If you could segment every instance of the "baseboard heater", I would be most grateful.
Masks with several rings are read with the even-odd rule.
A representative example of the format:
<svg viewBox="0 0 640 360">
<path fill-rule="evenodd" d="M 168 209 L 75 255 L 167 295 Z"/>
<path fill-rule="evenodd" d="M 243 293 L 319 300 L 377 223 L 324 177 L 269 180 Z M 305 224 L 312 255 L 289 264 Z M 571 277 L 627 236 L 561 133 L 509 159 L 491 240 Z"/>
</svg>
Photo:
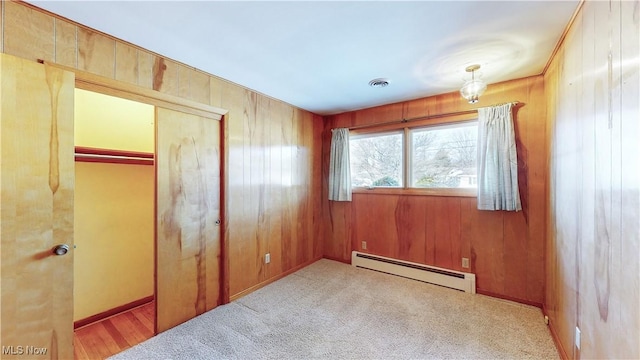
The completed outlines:
<svg viewBox="0 0 640 360">
<path fill-rule="evenodd" d="M 438 285 L 471 293 L 476 293 L 475 278 L 475 274 L 461 272 L 420 264 L 390 258 L 352 251 L 352 266 L 374 270 L 404 277 Z"/>
</svg>

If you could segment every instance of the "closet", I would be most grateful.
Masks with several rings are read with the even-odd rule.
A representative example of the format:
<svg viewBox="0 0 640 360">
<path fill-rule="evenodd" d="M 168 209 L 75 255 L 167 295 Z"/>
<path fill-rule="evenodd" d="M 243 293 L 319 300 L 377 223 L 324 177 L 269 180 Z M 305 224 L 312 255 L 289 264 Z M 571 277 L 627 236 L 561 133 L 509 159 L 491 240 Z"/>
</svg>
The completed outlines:
<svg viewBox="0 0 640 360">
<path fill-rule="evenodd" d="M 155 334 L 177 325 L 219 305 L 228 280 L 224 272 L 226 262 L 221 239 L 224 223 L 221 198 L 222 182 L 222 120 L 225 110 L 112 79 L 42 61 L 38 62 L 0 54 L 0 191 L 0 261 L 1 343 L 6 344 L 29 344 L 32 348 L 49 348 L 51 358 L 73 358 L 73 322 L 91 312 L 74 314 L 74 277 L 79 283 L 84 270 L 74 271 L 76 251 L 90 250 L 80 232 L 76 233 L 74 216 L 98 215 L 105 207 L 91 206 L 81 212 L 75 209 L 76 176 L 74 113 L 75 89 L 82 89 L 145 103 L 153 108 L 155 125 L 154 165 L 153 260 L 153 283 L 156 312 Z M 109 263 L 121 264 L 125 257 L 133 251 L 130 242 L 123 250 L 115 251 L 110 245 L 115 238 L 108 237 L 101 258 Z M 105 282 L 135 276 L 130 273 L 113 274 L 106 272 L 90 280 L 98 285 L 100 297 L 120 291 L 106 288 Z M 100 176 L 93 168 L 89 173 L 98 187 L 88 193 L 102 192 L 109 183 L 98 183 L 113 172 L 105 171 Z M 99 128 L 113 119 L 91 122 L 92 131 L 101 134 L 107 130 Z M 137 231 L 137 221 L 125 226 L 129 232 Z M 77 168 L 90 166 L 88 162 Z"/>
<path fill-rule="evenodd" d="M 75 230 L 74 269 L 74 324 L 76 328 L 154 300 L 154 161 L 154 106 L 75 88 L 74 115 L 75 168 L 74 226 Z"/>
</svg>

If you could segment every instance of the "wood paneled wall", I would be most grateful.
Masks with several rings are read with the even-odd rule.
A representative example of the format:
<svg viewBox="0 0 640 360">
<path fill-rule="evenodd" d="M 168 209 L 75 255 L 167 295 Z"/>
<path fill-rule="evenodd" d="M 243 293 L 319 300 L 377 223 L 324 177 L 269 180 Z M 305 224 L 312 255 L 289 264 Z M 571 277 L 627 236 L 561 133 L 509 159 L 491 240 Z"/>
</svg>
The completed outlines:
<svg viewBox="0 0 640 360">
<path fill-rule="evenodd" d="M 545 308 L 550 318 L 550 326 L 561 346 L 563 355 L 569 358 L 640 358 L 640 169 L 639 165 L 640 147 L 640 1 L 619 1 L 607 2 L 585 2 L 545 76 L 545 95 L 548 107 L 550 150 L 549 214 L 547 244 Z M 581 329 L 581 349 L 574 347 L 576 326 Z"/>
<path fill-rule="evenodd" d="M 322 256 L 322 227 L 314 219 L 320 219 L 321 168 L 320 161 L 322 122 L 320 117 L 136 46 L 63 19 L 20 2 L 1 1 L 4 16 L 0 21 L 0 45 L 3 52 L 31 60 L 42 59 L 81 70 L 228 110 L 224 120 L 225 152 L 225 163 L 228 167 L 225 173 L 226 225 L 225 241 L 230 256 L 228 266 L 229 288 L 225 290 L 228 296 L 234 297 L 281 276 Z M 264 255 L 268 251 L 271 255 L 271 264 L 264 264 Z"/>
<path fill-rule="evenodd" d="M 322 257 L 321 235 L 323 231 L 319 222 L 321 184 L 320 175 L 320 159 L 322 119 L 316 115 L 296 109 L 286 104 L 238 87 L 224 88 L 220 106 L 229 110 L 230 115 L 227 141 L 228 153 L 228 207 L 229 269 L 231 276 L 228 293 L 234 298 L 254 289 L 268 280 L 288 273 Z M 263 257 L 269 252 L 272 261 L 267 265 Z"/>
<path fill-rule="evenodd" d="M 480 106 L 516 101 L 521 103 L 515 112 L 516 139 L 518 148 L 520 192 L 523 206 L 522 213 L 477 211 L 475 198 L 414 195 L 386 195 L 362 193 L 354 194 L 352 202 L 328 202 L 326 198 L 331 129 L 474 109 L 457 92 L 326 117 L 323 135 L 323 200 L 322 207 L 325 225 L 324 256 L 349 263 L 351 251 L 355 250 L 457 270 L 471 271 L 476 274 L 478 291 L 541 306 L 544 295 L 545 193 L 546 159 L 545 132 L 545 110 L 542 75 L 491 85 L 481 99 Z M 470 258 L 471 269 L 462 269 L 461 257 Z M 361 248 L 361 241 L 367 241 L 367 250 Z"/>
</svg>

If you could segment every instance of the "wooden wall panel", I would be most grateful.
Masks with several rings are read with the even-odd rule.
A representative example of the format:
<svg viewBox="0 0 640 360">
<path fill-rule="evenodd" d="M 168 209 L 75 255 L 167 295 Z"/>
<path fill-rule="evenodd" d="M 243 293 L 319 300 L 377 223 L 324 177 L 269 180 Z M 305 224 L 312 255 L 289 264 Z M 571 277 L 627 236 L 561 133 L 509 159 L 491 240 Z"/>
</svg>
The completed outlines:
<svg viewBox="0 0 640 360">
<path fill-rule="evenodd" d="M 498 212 L 478 211 L 475 199 L 471 198 L 464 198 L 461 205 L 461 225 L 462 229 L 461 236 L 462 241 L 471 243 L 471 253 L 470 264 L 471 272 L 477 275 L 477 288 L 479 292 L 484 292 L 516 298 L 514 294 L 507 292 L 504 286 L 505 274 L 505 257 L 510 255 L 505 254 L 503 224 L 504 212 Z M 527 274 L 519 274 L 524 282 Z"/>
<path fill-rule="evenodd" d="M 115 40 L 99 33 L 83 28 L 78 28 L 77 38 L 78 46 L 78 69 L 110 78 L 114 78 L 115 74 Z"/>
<path fill-rule="evenodd" d="M 4 52 L 8 54 L 34 61 L 38 59 L 54 61 L 54 21 L 53 17 L 22 5 L 11 1 L 4 2 L 4 32 L 3 34 Z"/>
<path fill-rule="evenodd" d="M 225 87 L 226 80 L 213 76 L 209 78 L 210 88 L 209 93 L 210 91 L 210 102 L 209 100 L 210 105 L 218 107 L 223 108 L 222 104 L 222 100 L 223 90 Z"/>
<path fill-rule="evenodd" d="M 164 93 L 176 96 L 180 96 L 179 91 L 179 81 L 178 72 L 179 64 L 173 61 L 160 57 L 155 57 L 153 65 L 153 89 Z"/>
<path fill-rule="evenodd" d="M 236 220 L 235 225 L 229 225 L 229 251 L 230 259 L 238 259 L 230 262 L 231 266 L 230 274 L 240 274 L 243 270 L 253 275 L 252 277 L 244 276 L 230 276 L 230 294 L 235 294 L 250 287 L 252 283 L 259 279 L 258 259 L 256 238 L 252 236 L 251 228 L 255 223 L 255 219 L 250 216 L 254 204 L 251 203 L 250 185 L 251 175 L 250 167 L 251 163 L 249 134 L 247 125 L 250 117 L 254 116 L 250 111 L 248 90 L 241 90 L 240 94 L 240 101 L 236 119 L 230 117 L 229 136 L 238 140 L 238 144 L 233 144 L 231 139 L 229 145 L 230 159 L 236 151 L 237 166 L 229 165 L 229 179 L 235 178 L 233 181 L 235 189 L 230 189 L 231 198 L 236 201 L 229 201 L 229 207 L 237 206 Z"/>
<path fill-rule="evenodd" d="M 558 262 L 557 252 L 554 246 L 550 246 L 555 235 L 555 212 L 556 202 L 554 197 L 550 196 L 550 190 L 556 186 L 555 177 L 550 170 L 547 176 L 547 186 L 545 194 L 547 201 L 545 209 L 547 216 L 545 236 L 545 276 L 544 281 L 545 287 L 544 310 L 550 321 L 549 325 L 555 338 L 557 338 L 557 325 L 550 320 L 557 321 L 557 313 L 558 305 L 555 297 L 550 295 L 558 293 L 558 275 L 556 263 Z M 553 119 L 555 115 L 557 105 L 556 98 L 548 95 L 558 93 L 558 70 L 557 61 L 563 57 L 565 50 L 561 47 L 557 52 L 555 58 L 555 65 L 549 67 L 545 74 L 545 92 L 547 108 L 546 113 L 547 123 L 545 129 L 545 134 L 547 141 L 546 145 L 548 146 L 547 169 L 554 165 L 549 156 L 554 150 L 552 144 L 551 137 L 554 132 L 554 126 Z M 558 346 L 562 359 L 568 358 L 567 354 L 561 346 Z"/>
<path fill-rule="evenodd" d="M 269 122 L 269 107 L 268 98 L 260 96 L 252 91 L 250 98 L 252 111 L 251 116 L 248 122 L 250 151 L 248 152 L 251 160 L 247 162 L 249 166 L 250 175 L 249 200 L 251 204 L 246 203 L 249 211 L 249 217 L 252 221 L 251 238 L 255 240 L 255 248 L 256 256 L 255 263 L 258 273 L 258 280 L 261 282 L 267 279 L 267 265 L 263 257 L 269 252 L 267 239 L 268 231 L 268 215 L 265 210 L 265 205 L 267 200 L 265 196 L 266 189 L 265 172 L 267 164 L 266 151 L 267 148 L 265 135 L 267 130 L 265 122 Z M 259 118 L 266 120 L 264 121 L 258 121 Z"/>
<path fill-rule="evenodd" d="M 461 236 L 461 211 L 459 198 L 434 197 L 427 200 L 427 207 L 425 223 L 429 225 L 427 229 L 427 243 L 432 251 L 433 264 L 436 266 L 456 270 L 461 270 L 462 247 Z M 427 255 L 427 260 L 431 257 Z"/>
<path fill-rule="evenodd" d="M 364 196 L 357 194 L 357 202 L 363 206 L 358 206 L 356 212 L 357 216 L 352 216 L 352 226 L 356 227 L 355 231 L 359 235 L 355 244 L 359 244 L 363 241 L 367 241 L 367 251 L 373 253 L 397 259 L 400 251 L 397 231 L 395 226 L 386 226 L 382 227 L 378 224 L 390 223 L 393 224 L 396 218 L 396 208 L 400 197 L 393 195 L 381 195 L 375 198 Z"/>
<path fill-rule="evenodd" d="M 56 18 L 55 21 L 55 63 L 72 68 L 77 68 L 78 53 L 77 55 L 77 29 L 74 25 Z"/>
<path fill-rule="evenodd" d="M 314 219 L 319 217 L 318 210 L 310 208 L 315 196 L 319 196 L 321 186 L 310 178 L 311 173 L 320 171 L 319 156 L 313 157 L 313 131 L 319 128 L 311 123 L 320 119 L 281 102 L 247 90 L 236 90 L 233 98 L 226 99 L 226 91 L 222 92 L 222 106 L 230 109 L 228 150 L 229 162 L 229 227 L 227 236 L 231 260 L 230 265 L 229 294 L 233 299 L 263 285 L 270 280 L 294 270 L 322 256 L 319 250 L 317 234 L 312 233 Z M 270 253 L 271 263 L 265 263 L 265 253 Z M 222 87 L 238 87 L 232 84 L 221 82 Z"/>
<path fill-rule="evenodd" d="M 351 204 L 326 201 L 327 183 L 323 184 L 322 210 L 325 226 L 324 256 L 349 262 L 352 250 L 362 250 L 361 241 L 374 242 L 364 251 L 380 255 L 395 257 L 446 268 L 469 271 L 461 267 L 462 256 L 471 259 L 471 271 L 477 274 L 478 290 L 498 296 L 506 297 L 542 306 L 544 290 L 544 246 L 546 210 L 545 203 L 546 156 L 545 137 L 546 131 L 543 77 L 537 76 L 491 85 L 481 99 L 481 106 L 514 101 L 521 102 L 514 114 L 519 163 L 519 186 L 524 209 L 516 214 L 477 211 L 475 198 L 396 195 L 382 195 L 371 193 L 356 193 Z M 331 132 L 332 128 L 370 124 L 401 119 L 475 109 L 455 92 L 436 96 L 325 117 L 323 135 L 323 178 L 327 177 Z"/>
<path fill-rule="evenodd" d="M 617 291 L 624 300 L 618 300 L 618 296 L 614 295 L 615 302 L 620 304 L 619 313 L 627 315 L 619 317 L 618 329 L 636 329 L 632 336 L 623 338 L 613 337 L 615 343 L 610 345 L 627 349 L 631 356 L 640 357 L 640 334 L 636 333 L 639 328 L 640 310 L 640 280 L 638 276 L 633 278 L 634 274 L 640 274 L 640 261 L 637 256 L 640 252 L 640 230 L 638 225 L 640 217 L 640 166 L 628 166 L 638 160 L 640 156 L 640 146 L 638 140 L 640 136 L 639 106 L 640 92 L 640 59 L 634 63 L 628 59 L 638 58 L 640 51 L 640 3 L 636 2 L 622 1 L 620 12 L 620 29 L 622 33 L 620 55 L 620 103 L 620 164 L 625 164 L 621 170 L 621 180 L 620 184 L 622 203 L 620 208 L 621 214 L 620 222 L 622 238 L 617 249 L 615 262 L 619 267 L 616 272 L 624 274 L 624 278 L 619 281 Z M 627 287 L 628 282 L 635 285 Z"/>
<path fill-rule="evenodd" d="M 243 200 L 244 196 L 244 181 L 245 177 L 243 163 L 245 150 L 243 124 L 244 97 L 245 89 L 227 82 L 220 82 L 220 90 L 220 105 L 229 111 L 224 120 L 226 173 L 225 177 L 226 183 L 226 231 L 224 239 L 228 254 L 227 265 L 228 274 L 239 274 L 246 267 L 246 263 L 254 257 L 244 251 L 245 244 L 244 232 L 247 222 L 245 221 Z M 235 294 L 247 288 L 240 282 L 242 278 L 229 279 L 226 285 L 226 295 Z"/>
<path fill-rule="evenodd" d="M 190 75 L 190 80 L 189 85 L 190 89 L 189 98 L 194 101 L 207 104 L 211 104 L 210 101 L 210 90 L 211 92 L 210 83 L 210 76 L 205 73 L 192 69 L 191 68 Z"/>
<path fill-rule="evenodd" d="M 138 84 L 138 50 L 131 46 L 120 42 L 116 42 L 115 47 L 115 79 L 118 80 L 134 84 Z"/>
<path fill-rule="evenodd" d="M 289 113 L 286 117 L 283 117 L 282 130 L 282 142 L 283 148 L 282 165 L 283 203 L 289 204 L 293 204 L 295 198 L 291 191 L 293 182 L 292 166 L 293 162 L 293 136 L 294 136 L 292 124 L 293 124 L 293 113 Z M 295 210 L 293 207 L 285 207 L 283 210 L 282 235 L 282 245 L 281 249 L 283 261 L 283 269 L 289 269 L 293 267 L 293 260 L 295 255 L 294 242 Z"/>
<path fill-rule="evenodd" d="M 403 118 L 403 106 L 401 102 L 393 104 L 360 110 L 361 111 L 354 112 L 354 123 L 350 126 L 359 125 L 363 125 L 373 123 L 385 122 L 395 120 L 399 120 Z"/>
<path fill-rule="evenodd" d="M 403 118 L 409 119 L 423 116 L 428 115 L 429 109 L 433 108 L 433 105 L 430 105 L 429 102 L 434 100 L 434 96 L 429 98 L 422 98 L 407 102 L 403 103 L 403 107 L 402 112 Z"/>
<path fill-rule="evenodd" d="M 4 53 L 4 16 L 0 16 L 0 52 Z M 5 6 L 4 2 L 0 2 L 0 14 L 4 14 L 4 10 Z"/>
<path fill-rule="evenodd" d="M 281 237 L 283 226 L 283 212 L 282 210 L 283 198 L 286 194 L 283 185 L 283 155 L 288 150 L 283 148 L 283 124 L 287 123 L 292 117 L 291 109 L 284 104 L 270 99 L 269 109 L 273 115 L 270 118 L 270 125 L 267 130 L 269 147 L 266 156 L 268 160 L 267 168 L 265 173 L 267 186 L 266 193 L 265 211 L 268 215 L 268 241 L 267 248 L 271 257 L 271 263 L 267 270 L 270 277 L 281 273 L 286 269 L 291 268 L 291 258 L 286 255 L 285 250 L 287 246 L 290 246 L 290 238 L 287 238 L 286 246 Z"/>
<path fill-rule="evenodd" d="M 178 74 L 178 96 L 184 98 L 191 99 L 190 93 L 191 93 L 190 89 L 190 85 L 191 69 L 181 65 L 177 66 Z"/>
<path fill-rule="evenodd" d="M 209 83 L 211 102 L 230 110 L 225 119 L 226 143 L 228 163 L 227 234 L 225 234 L 230 256 L 228 293 L 231 298 L 236 298 L 266 283 L 322 256 L 317 235 L 312 232 L 315 225 L 313 221 L 319 217 L 319 210 L 312 208 L 314 201 L 319 204 L 320 183 L 312 181 L 311 172 L 320 173 L 320 157 L 314 154 L 313 146 L 321 148 L 314 139 L 320 136 L 321 119 L 277 100 L 269 98 L 212 76 Z M 270 252 L 271 262 L 265 265 L 264 256 Z"/>
<path fill-rule="evenodd" d="M 323 138 L 324 120 L 318 115 L 313 115 L 312 124 L 313 128 L 312 133 L 313 136 L 311 149 L 313 151 L 311 164 L 313 169 L 311 179 L 312 183 L 311 187 L 313 200 L 313 207 L 312 221 L 313 227 L 312 234 L 313 232 L 312 242 L 315 244 L 313 257 L 322 256 L 324 252 L 324 237 L 325 229 L 323 219 L 324 210 L 322 205 L 324 197 L 323 188 L 323 184 L 324 180 L 322 175 L 323 153 Z"/>
<path fill-rule="evenodd" d="M 637 2 L 613 1 L 608 3 L 585 2 L 545 76 L 545 95 L 548 106 L 550 160 L 549 203 L 547 232 L 546 291 L 545 303 L 552 330 L 557 336 L 562 352 L 570 358 L 640 358 L 640 280 L 640 180 L 637 160 L 640 153 L 638 120 L 640 116 L 639 96 L 640 92 L 640 7 Z M 581 348 L 574 347 L 576 326 L 581 329 Z"/>
<path fill-rule="evenodd" d="M 257 119 L 257 105 L 258 107 L 257 93 L 250 91 L 244 91 L 243 117 L 242 121 L 243 131 L 244 146 L 242 163 L 244 175 L 243 192 L 242 202 L 243 206 L 243 229 L 241 229 L 241 238 L 243 242 L 243 252 L 249 255 L 243 261 L 245 265 L 245 271 L 254 274 L 254 278 L 250 277 L 241 277 L 242 288 L 250 287 L 256 279 L 261 283 L 264 278 L 264 272 L 263 261 L 264 249 L 263 244 L 257 233 L 258 220 L 258 191 L 255 187 L 260 186 L 255 177 L 263 168 L 263 161 L 253 157 L 260 149 L 256 149 L 258 138 L 256 133 Z"/>
<path fill-rule="evenodd" d="M 308 231 L 310 225 L 308 215 L 309 214 L 308 201 L 310 197 L 308 193 L 310 189 L 300 185 L 310 183 L 309 177 L 311 170 L 308 165 L 312 159 L 308 156 L 311 152 L 309 148 L 310 144 L 306 142 L 307 138 L 307 129 L 312 127 L 307 123 L 311 120 L 305 117 L 303 112 L 298 109 L 293 110 L 294 118 L 302 120 L 296 122 L 295 130 L 297 135 L 296 143 L 299 145 L 295 147 L 296 153 L 296 162 L 295 174 L 297 180 L 295 186 L 297 198 L 298 218 L 306 220 L 296 223 L 296 236 L 299 240 L 297 244 L 297 261 L 303 262 L 307 259 Z"/>
<path fill-rule="evenodd" d="M 289 199 L 288 203 L 292 205 L 288 210 L 292 221 L 290 223 L 289 230 L 291 240 L 289 251 L 289 255 L 292 260 L 299 258 L 299 243 L 294 240 L 297 239 L 299 227 L 297 222 L 295 220 L 300 216 L 299 197 L 296 184 L 296 177 L 298 174 L 298 147 L 296 146 L 298 142 L 297 122 L 293 121 L 293 113 L 292 115 L 290 125 L 290 131 L 287 144 L 289 147 L 290 154 L 289 165 L 288 163 L 290 177 L 289 184 L 290 191 L 288 193 Z"/>
<path fill-rule="evenodd" d="M 312 180 L 314 159 L 313 154 L 313 134 L 314 128 L 313 124 L 314 118 L 313 114 L 296 108 L 294 111 L 296 118 L 300 119 L 298 130 L 299 137 L 298 156 L 300 166 L 298 169 L 299 178 L 297 186 L 299 190 L 299 197 L 302 208 L 301 217 L 299 236 L 301 241 L 300 247 L 301 251 L 301 258 L 298 260 L 305 264 L 315 258 L 315 245 L 313 241 L 313 204 L 314 206 L 313 195 L 315 192 L 313 188 L 314 181 Z M 310 186 L 303 185 L 308 183 Z"/>
<path fill-rule="evenodd" d="M 426 247 L 428 234 L 425 228 L 426 220 L 429 215 L 427 213 L 427 203 L 419 198 L 409 196 L 399 197 L 394 214 L 395 230 L 397 234 L 398 244 L 398 258 L 403 260 L 420 263 L 425 261 Z"/>
<path fill-rule="evenodd" d="M 154 74 L 155 56 L 149 52 L 138 50 L 138 85 L 148 89 L 153 89 L 154 79 Z"/>
<path fill-rule="evenodd" d="M 535 107 L 531 112 L 531 119 L 539 120 L 528 121 L 522 126 L 527 135 L 527 146 L 526 169 L 519 168 L 526 171 L 527 187 L 528 194 L 526 207 L 528 210 L 527 215 L 531 214 L 534 216 L 526 216 L 524 220 L 529 229 L 528 233 L 529 237 L 525 243 L 526 259 L 526 266 L 537 269 L 544 268 L 545 264 L 546 214 L 547 199 L 545 195 L 547 190 L 547 176 L 548 170 L 546 124 L 546 111 L 546 107 Z M 529 295 L 535 293 L 545 286 L 544 272 L 527 272 L 526 291 Z M 544 90 L 544 78 L 540 77 L 529 78 L 530 82 L 527 94 L 527 103 L 541 101 L 536 95 Z M 543 300 L 543 295 L 541 294 L 539 300 Z"/>
<path fill-rule="evenodd" d="M 504 265 L 504 283 L 505 291 L 515 298 L 522 299 L 526 299 L 530 278 L 534 276 L 540 277 L 543 274 L 535 274 L 531 275 L 526 272 L 529 265 L 529 259 L 527 255 L 529 244 L 533 243 L 532 238 L 528 232 L 521 230 L 527 228 L 526 218 L 522 212 L 517 213 L 505 213 L 503 218 L 504 250 L 505 258 L 503 259 Z M 543 283 L 537 282 L 538 288 L 545 285 Z M 539 258 L 543 258 L 543 253 L 537 254 Z M 544 263 L 538 263 L 537 266 L 542 267 Z M 541 238 L 537 242 L 544 244 Z M 524 280 L 521 274 L 526 274 Z"/>
</svg>

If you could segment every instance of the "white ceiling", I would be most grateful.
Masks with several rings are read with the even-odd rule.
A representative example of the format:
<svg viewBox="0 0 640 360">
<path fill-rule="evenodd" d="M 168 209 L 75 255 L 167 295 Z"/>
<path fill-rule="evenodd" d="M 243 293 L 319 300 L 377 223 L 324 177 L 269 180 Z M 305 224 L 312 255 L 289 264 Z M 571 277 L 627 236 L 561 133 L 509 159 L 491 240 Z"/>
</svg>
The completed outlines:
<svg viewBox="0 0 640 360">
<path fill-rule="evenodd" d="M 35 5 L 90 27 L 317 114 L 326 115 L 458 90 L 468 75 L 464 70 L 466 66 L 479 63 L 485 82 L 492 83 L 541 74 L 580 0 L 556 1 L 229 1 L 28 1 Z M 380 77 L 389 78 L 390 86 L 372 89 L 367 82 Z"/>
</svg>

